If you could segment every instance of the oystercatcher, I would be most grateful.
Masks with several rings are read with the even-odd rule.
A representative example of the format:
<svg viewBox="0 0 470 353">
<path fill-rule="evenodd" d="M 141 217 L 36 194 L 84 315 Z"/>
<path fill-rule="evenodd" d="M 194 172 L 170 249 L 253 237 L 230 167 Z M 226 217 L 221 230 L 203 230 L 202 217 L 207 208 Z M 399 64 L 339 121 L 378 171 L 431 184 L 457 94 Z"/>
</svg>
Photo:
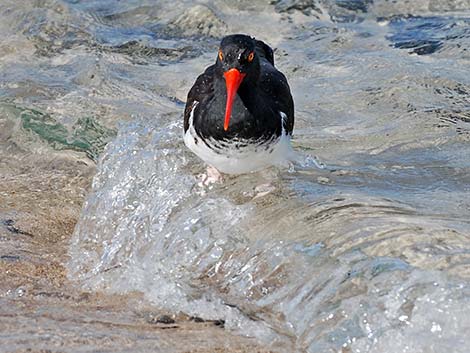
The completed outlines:
<svg viewBox="0 0 470 353">
<path fill-rule="evenodd" d="M 290 143 L 294 122 L 294 105 L 290 89 L 285 76 L 275 68 L 273 50 L 263 42 L 246 35 L 237 34 L 227 36 L 222 39 L 215 64 L 209 67 L 198 78 L 188 94 L 184 115 L 184 141 L 187 147 L 208 164 L 224 174 L 239 174 L 261 170 L 271 165 L 284 164 L 291 159 L 292 153 Z"/>
</svg>

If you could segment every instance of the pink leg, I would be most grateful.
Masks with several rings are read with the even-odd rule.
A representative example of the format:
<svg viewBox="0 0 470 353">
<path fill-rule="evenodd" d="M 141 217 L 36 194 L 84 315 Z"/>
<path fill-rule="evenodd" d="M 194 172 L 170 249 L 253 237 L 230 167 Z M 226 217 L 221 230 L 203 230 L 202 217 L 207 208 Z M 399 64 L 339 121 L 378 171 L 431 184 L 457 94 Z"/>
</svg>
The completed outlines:
<svg viewBox="0 0 470 353">
<path fill-rule="evenodd" d="M 201 186 L 208 186 L 211 184 L 216 183 L 220 183 L 223 181 L 223 177 L 221 173 L 214 167 L 212 166 L 208 166 L 205 174 L 201 174 L 200 176 L 201 180 L 198 184 Z"/>
</svg>

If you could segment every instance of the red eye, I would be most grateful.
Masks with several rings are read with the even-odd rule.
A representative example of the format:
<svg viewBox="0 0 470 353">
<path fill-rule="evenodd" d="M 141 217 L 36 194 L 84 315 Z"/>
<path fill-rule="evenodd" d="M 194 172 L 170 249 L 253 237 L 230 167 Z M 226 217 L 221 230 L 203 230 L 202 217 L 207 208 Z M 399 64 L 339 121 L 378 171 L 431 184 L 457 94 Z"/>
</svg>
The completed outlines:
<svg viewBox="0 0 470 353">
<path fill-rule="evenodd" d="M 223 60 L 223 55 L 222 50 L 219 50 L 218 55 L 219 59 L 222 60 Z"/>
<path fill-rule="evenodd" d="M 248 56 L 247 58 L 248 62 L 252 62 L 254 58 L 254 52 L 251 52 Z"/>
</svg>

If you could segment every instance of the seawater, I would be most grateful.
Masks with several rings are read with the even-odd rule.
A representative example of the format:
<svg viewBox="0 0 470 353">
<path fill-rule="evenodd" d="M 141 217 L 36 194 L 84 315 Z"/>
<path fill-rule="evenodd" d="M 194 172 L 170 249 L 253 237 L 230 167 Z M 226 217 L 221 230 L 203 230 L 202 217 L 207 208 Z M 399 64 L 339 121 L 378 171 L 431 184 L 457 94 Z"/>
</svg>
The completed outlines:
<svg viewBox="0 0 470 353">
<path fill-rule="evenodd" d="M 142 292 L 156 307 L 209 319 L 223 319 L 227 328 L 255 338 L 281 352 L 468 352 L 470 319 L 470 75 L 470 3 L 463 1 L 441 1 L 391 2 L 381 1 L 301 1 L 247 2 L 212 1 L 196 5 L 191 2 L 143 1 L 46 1 L 41 4 L 18 4 L 8 1 L 1 10 L 2 22 L 0 106 L 4 115 L 19 125 L 15 136 L 29 149 L 73 149 L 99 161 L 97 173 L 69 247 L 69 277 L 85 288 L 116 293 Z M 214 61 L 220 36 L 237 32 L 252 34 L 274 46 L 276 66 L 288 76 L 296 106 L 294 148 L 304 161 L 288 169 L 273 168 L 257 173 L 225 178 L 222 184 L 201 185 L 199 176 L 206 168 L 182 143 L 182 114 L 186 93 L 199 73 Z"/>
</svg>

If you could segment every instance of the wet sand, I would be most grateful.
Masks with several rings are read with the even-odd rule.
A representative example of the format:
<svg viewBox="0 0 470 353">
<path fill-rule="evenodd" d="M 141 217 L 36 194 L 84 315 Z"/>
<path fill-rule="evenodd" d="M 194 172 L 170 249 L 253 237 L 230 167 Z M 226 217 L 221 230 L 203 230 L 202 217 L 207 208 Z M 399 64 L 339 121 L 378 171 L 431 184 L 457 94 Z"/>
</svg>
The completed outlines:
<svg viewBox="0 0 470 353">
<path fill-rule="evenodd" d="M 70 235 L 79 216 L 82 204 L 95 170 L 95 164 L 79 153 L 49 151 L 44 154 L 19 153 L 11 154 L 1 152 L 2 170 L 0 177 L 0 329 L 1 340 L 0 352 L 117 352 L 121 351 L 150 352 L 268 352 L 251 339 L 233 335 L 223 328 L 223 322 L 205 322 L 198 318 L 190 318 L 181 314 L 161 312 L 146 304 L 138 293 L 126 296 L 117 296 L 83 292 L 67 280 L 64 264 L 67 259 L 67 248 Z M 11 145 L 0 150 L 7 151 L 15 146 Z"/>
</svg>

